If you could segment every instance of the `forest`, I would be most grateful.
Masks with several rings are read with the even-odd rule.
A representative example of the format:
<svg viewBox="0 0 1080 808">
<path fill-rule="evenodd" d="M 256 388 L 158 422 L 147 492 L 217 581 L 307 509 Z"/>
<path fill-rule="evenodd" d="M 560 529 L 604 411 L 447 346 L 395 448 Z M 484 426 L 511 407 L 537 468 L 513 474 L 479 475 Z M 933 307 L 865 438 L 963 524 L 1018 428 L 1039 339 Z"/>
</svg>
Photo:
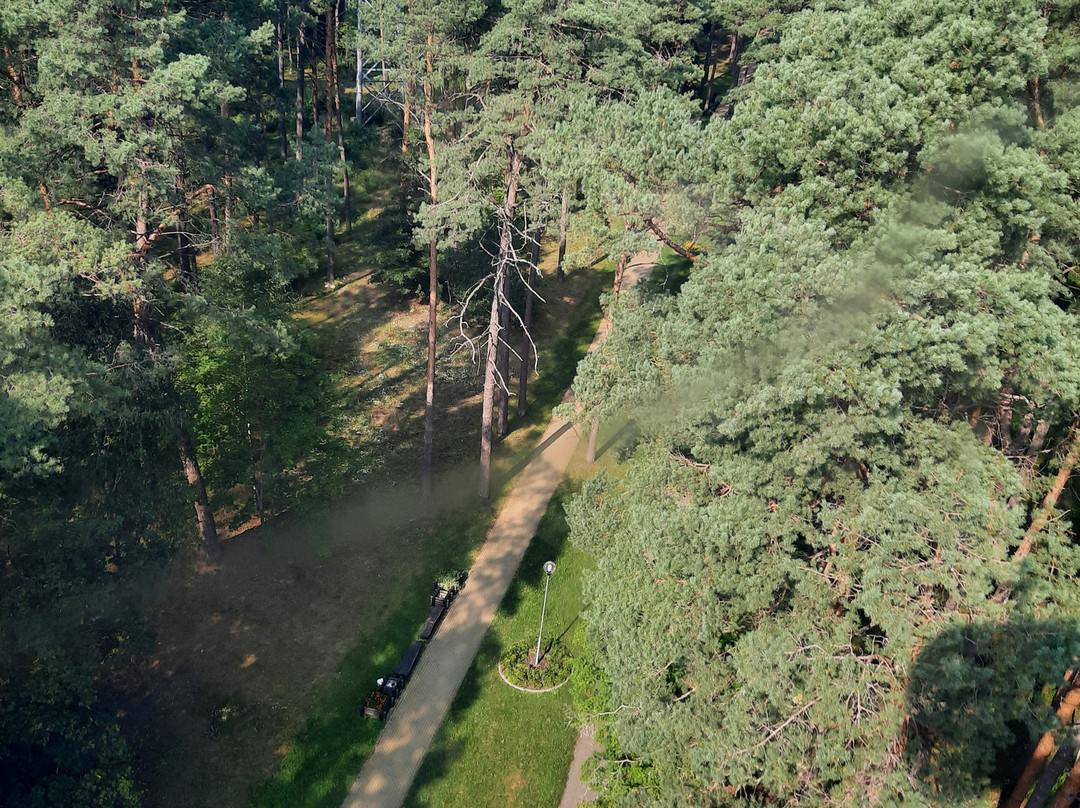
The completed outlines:
<svg viewBox="0 0 1080 808">
<path fill-rule="evenodd" d="M 154 650 L 143 597 L 171 565 L 197 557 L 212 563 L 240 530 L 311 512 L 370 484 L 373 464 L 350 425 L 360 416 L 326 346 L 298 315 L 304 299 L 337 293 L 356 244 L 374 267 L 374 279 L 425 310 L 415 450 L 409 460 L 424 503 L 449 463 L 439 445 L 469 444 L 471 498 L 492 498 L 491 451 L 528 409 L 530 372 L 552 348 L 532 339 L 533 322 L 566 275 L 606 255 L 615 277 L 602 302 L 611 333 L 576 369 L 574 420 L 618 429 L 618 461 L 592 476 L 566 507 L 572 544 L 596 560 L 585 576 L 585 633 L 604 681 L 603 756 L 594 776 L 604 804 L 624 806 L 1072 806 L 1080 787 L 1070 694 L 1080 687 L 1080 550 L 1071 523 L 1080 448 L 1080 95 L 1071 69 L 1080 57 L 1080 3 L 935 0 L 263 0 L 5 0 L 0 6 L 0 803 L 13 806 L 142 806 L 146 787 L 115 705 L 118 684 Z M 458 348 L 473 358 L 476 416 L 465 428 L 439 405 L 440 361 Z M 640 288 L 620 288 L 628 256 L 660 242 L 685 268 Z M 1058 748 L 1053 789 L 1040 797 L 1031 769 Z M 541 254 L 554 253 L 552 278 L 540 278 Z M 379 231 L 362 229 L 378 206 Z"/>
</svg>

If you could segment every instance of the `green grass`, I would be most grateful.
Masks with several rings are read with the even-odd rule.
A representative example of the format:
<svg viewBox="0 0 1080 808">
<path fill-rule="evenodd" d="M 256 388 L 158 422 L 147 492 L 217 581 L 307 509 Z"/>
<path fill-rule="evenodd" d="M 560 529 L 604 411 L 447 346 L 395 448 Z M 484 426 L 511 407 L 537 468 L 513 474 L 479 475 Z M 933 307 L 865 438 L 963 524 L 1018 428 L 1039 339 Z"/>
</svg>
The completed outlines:
<svg viewBox="0 0 1080 808">
<path fill-rule="evenodd" d="M 568 544 L 563 502 L 572 492 L 565 482 L 554 496 L 501 607 L 424 762 L 405 805 L 411 807 L 457 805 L 481 808 L 506 805 L 546 808 L 557 804 L 563 791 L 577 731 L 568 720 L 572 710 L 570 686 L 544 694 L 523 693 L 507 686 L 499 677 L 496 665 L 503 649 L 521 640 L 536 640 L 544 590 L 543 562 L 553 560 L 558 565 L 551 582 L 544 628 L 545 641 L 559 636 L 575 656 L 583 650 L 581 624 L 578 618 L 581 607 L 581 576 L 589 558 Z"/>
</svg>

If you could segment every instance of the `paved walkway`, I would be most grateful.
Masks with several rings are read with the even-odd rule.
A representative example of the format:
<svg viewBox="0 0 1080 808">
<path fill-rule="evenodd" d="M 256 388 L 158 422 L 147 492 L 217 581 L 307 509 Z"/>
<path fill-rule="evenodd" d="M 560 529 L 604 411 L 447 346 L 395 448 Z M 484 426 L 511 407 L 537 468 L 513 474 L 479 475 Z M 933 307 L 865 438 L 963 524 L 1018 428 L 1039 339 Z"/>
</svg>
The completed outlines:
<svg viewBox="0 0 1080 808">
<path fill-rule="evenodd" d="M 523 470 L 488 535 L 470 571 L 467 582 L 425 650 L 412 677 L 379 736 L 374 750 L 351 788 L 342 808 L 400 808 L 435 734 L 441 724 L 531 540 L 553 494 L 581 438 L 576 428 L 554 417 L 527 467 Z M 640 253 L 629 263 L 623 285 L 627 288 L 652 267 L 656 253 Z M 595 348 L 602 336 L 599 331 L 590 350 Z"/>
</svg>

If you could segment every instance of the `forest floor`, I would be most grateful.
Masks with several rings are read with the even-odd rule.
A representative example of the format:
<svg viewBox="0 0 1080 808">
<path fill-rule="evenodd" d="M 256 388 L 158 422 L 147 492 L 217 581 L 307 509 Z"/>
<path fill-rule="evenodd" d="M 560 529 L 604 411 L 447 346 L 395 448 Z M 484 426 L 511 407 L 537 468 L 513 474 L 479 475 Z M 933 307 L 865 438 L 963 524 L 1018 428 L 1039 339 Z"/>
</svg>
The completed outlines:
<svg viewBox="0 0 1080 808">
<path fill-rule="evenodd" d="M 533 410 L 497 448 L 493 470 L 493 503 L 479 504 L 475 496 L 481 380 L 466 351 L 454 354 L 441 316 L 436 409 L 436 507 L 426 516 L 418 511 L 417 479 L 422 435 L 426 308 L 419 302 L 371 280 L 371 267 L 364 264 L 364 229 L 341 241 L 337 260 L 342 276 L 334 288 L 306 298 L 299 317 L 310 326 L 345 395 L 343 433 L 363 461 L 351 494 L 307 514 L 287 514 L 226 539 L 218 562 L 181 558 L 149 589 L 144 609 L 158 641 L 146 664 L 134 672 L 118 697 L 117 713 L 126 736 L 133 742 L 147 808 L 260 805 L 340 804 L 334 792 L 353 777 L 374 740 L 374 728 L 357 715 L 358 700 L 421 622 L 430 580 L 443 569 L 468 566 L 487 529 L 506 483 L 521 467 L 557 400 Z M 565 332 L 595 330 L 597 296 L 611 275 L 596 269 L 575 271 L 557 286 L 549 256 L 535 332 L 540 352 L 540 378 L 531 387 L 543 401 L 547 385 L 566 389 Z M 344 738 L 353 742 L 346 755 L 338 747 Z"/>
</svg>

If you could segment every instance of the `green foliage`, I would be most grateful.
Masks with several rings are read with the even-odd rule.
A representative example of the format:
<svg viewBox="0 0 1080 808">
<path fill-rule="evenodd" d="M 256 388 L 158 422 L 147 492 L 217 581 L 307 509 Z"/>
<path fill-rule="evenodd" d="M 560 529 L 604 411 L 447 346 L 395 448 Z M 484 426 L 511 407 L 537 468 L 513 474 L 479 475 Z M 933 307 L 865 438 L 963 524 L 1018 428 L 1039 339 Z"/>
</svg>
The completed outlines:
<svg viewBox="0 0 1080 808">
<path fill-rule="evenodd" d="M 243 523 L 255 511 L 279 512 L 314 496 L 325 497 L 341 490 L 349 471 L 346 451 L 332 436 L 330 428 L 336 415 L 335 395 L 329 376 L 321 371 L 302 331 L 282 321 L 267 322 L 239 317 L 209 323 L 186 344 L 177 379 L 178 389 L 192 400 L 198 449 L 215 507 L 232 512 L 234 521 Z"/>
<path fill-rule="evenodd" d="M 731 121 L 712 123 L 690 148 L 719 169 L 714 184 L 739 223 L 702 236 L 711 247 L 675 295 L 621 294 L 611 335 L 582 365 L 575 386 L 583 421 L 602 415 L 634 416 L 640 442 L 623 470 L 587 483 L 569 511 L 574 541 L 598 559 L 586 585 L 591 642 L 611 683 L 613 754 L 638 762 L 649 774 L 607 783 L 620 804 L 725 805 L 779 802 L 790 805 L 977 805 L 1001 781 L 994 760 L 1054 723 L 1042 692 L 1056 685 L 1075 650 L 1074 633 L 1064 629 L 1080 605 L 1069 582 L 1080 569 L 1080 552 L 1059 520 L 1037 535 L 1023 565 L 1013 560 L 1032 515 L 1056 466 L 1039 458 L 1062 445 L 1079 398 L 1074 290 L 1061 282 L 1073 259 L 1077 209 L 1069 111 L 1041 130 L 1030 107 L 1030 81 L 1044 69 L 1044 21 L 1034 7 L 859 3 L 822 6 L 786 19 L 778 45 L 738 97 Z"/>
</svg>

